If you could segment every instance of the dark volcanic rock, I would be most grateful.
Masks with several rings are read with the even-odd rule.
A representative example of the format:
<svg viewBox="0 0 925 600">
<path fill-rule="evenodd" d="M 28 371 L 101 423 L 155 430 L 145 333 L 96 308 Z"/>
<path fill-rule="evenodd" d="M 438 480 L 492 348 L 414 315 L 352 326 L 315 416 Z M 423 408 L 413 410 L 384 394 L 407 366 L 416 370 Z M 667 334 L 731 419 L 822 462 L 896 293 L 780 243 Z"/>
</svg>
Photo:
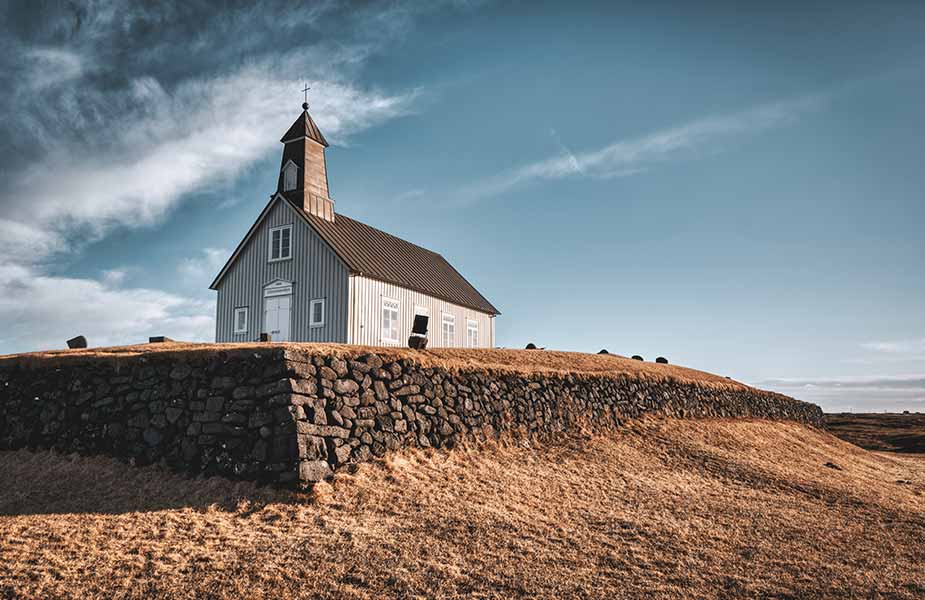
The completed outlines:
<svg viewBox="0 0 925 600">
<path fill-rule="evenodd" d="M 159 462 L 177 470 L 296 485 L 321 481 L 345 464 L 363 462 L 405 446 L 450 448 L 464 438 L 482 440 L 504 434 L 527 437 L 538 443 L 575 428 L 608 431 L 646 413 L 688 418 L 733 417 L 784 419 L 822 426 L 820 408 L 778 394 L 737 386 L 590 375 L 493 373 L 426 367 L 406 359 L 386 361 L 374 353 L 343 359 L 269 347 L 225 352 L 153 353 L 110 360 L 80 360 L 31 364 L 9 360 L 0 365 L 0 449 L 53 448 L 59 451 L 106 454 L 144 464 Z"/>
</svg>

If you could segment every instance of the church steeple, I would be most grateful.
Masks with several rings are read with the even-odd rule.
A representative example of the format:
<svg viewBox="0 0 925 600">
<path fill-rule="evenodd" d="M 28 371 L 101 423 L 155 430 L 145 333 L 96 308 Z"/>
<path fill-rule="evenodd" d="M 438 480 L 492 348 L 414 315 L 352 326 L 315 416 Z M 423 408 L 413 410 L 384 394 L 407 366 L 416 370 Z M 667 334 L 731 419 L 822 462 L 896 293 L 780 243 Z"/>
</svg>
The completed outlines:
<svg viewBox="0 0 925 600">
<path fill-rule="evenodd" d="M 303 111 L 280 140 L 284 145 L 277 190 L 309 213 L 329 221 L 334 221 L 334 204 L 329 195 L 325 156 L 325 149 L 328 143 L 308 112 L 308 102 L 302 105 Z"/>
</svg>

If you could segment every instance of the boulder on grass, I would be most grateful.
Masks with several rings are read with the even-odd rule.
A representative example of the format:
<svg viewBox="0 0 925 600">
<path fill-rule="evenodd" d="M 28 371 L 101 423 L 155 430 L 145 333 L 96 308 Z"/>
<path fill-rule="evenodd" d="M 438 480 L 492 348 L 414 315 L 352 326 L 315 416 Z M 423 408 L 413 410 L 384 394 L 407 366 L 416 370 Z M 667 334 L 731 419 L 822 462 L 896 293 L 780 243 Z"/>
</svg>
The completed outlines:
<svg viewBox="0 0 925 600">
<path fill-rule="evenodd" d="M 668 360 L 666 358 L 662 357 L 657 357 L 655 361 L 656 363 L 663 364 L 668 364 Z"/>
<path fill-rule="evenodd" d="M 87 341 L 84 335 L 79 335 L 66 341 L 67 345 L 69 349 L 87 348 Z"/>
<path fill-rule="evenodd" d="M 644 361 L 643 357 L 638 355 L 634 355 L 631 357 L 633 360 Z"/>
</svg>

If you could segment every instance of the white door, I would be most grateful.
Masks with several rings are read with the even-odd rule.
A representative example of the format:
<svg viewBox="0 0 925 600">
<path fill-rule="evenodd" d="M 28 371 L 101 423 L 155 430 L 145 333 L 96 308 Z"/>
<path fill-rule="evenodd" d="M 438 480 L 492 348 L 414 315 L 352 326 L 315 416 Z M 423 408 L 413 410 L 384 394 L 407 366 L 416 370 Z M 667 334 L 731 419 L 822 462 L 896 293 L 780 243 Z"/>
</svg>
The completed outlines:
<svg viewBox="0 0 925 600">
<path fill-rule="evenodd" d="M 269 333 L 273 342 L 285 342 L 290 341 L 290 324 L 291 302 L 291 295 L 285 295 L 265 298 L 264 323 L 263 331 Z"/>
</svg>

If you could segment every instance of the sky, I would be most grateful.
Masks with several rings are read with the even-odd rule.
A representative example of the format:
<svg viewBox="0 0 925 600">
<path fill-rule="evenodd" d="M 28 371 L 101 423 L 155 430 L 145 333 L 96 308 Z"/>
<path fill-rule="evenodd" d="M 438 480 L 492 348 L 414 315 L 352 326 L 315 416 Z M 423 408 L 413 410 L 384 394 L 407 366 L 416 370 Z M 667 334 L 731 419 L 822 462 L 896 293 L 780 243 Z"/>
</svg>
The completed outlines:
<svg viewBox="0 0 925 600">
<path fill-rule="evenodd" d="M 222 10 L 205 1 L 143 3 L 100 0 L 80 2 L 5 2 L 0 9 L 0 324 L 0 354 L 60 347 L 79 332 L 94 346 L 140 342 L 155 334 L 186 340 L 214 340 L 215 295 L 207 286 L 275 190 L 282 134 L 301 111 L 303 85 L 310 85 L 311 113 L 327 138 L 329 183 L 336 210 L 445 255 L 503 313 L 496 320 L 496 345 L 632 354 L 703 369 L 820 404 L 827 411 L 925 411 L 925 142 L 925 4 L 919 2 L 633 3 L 601 2 L 227 2 Z"/>
</svg>

